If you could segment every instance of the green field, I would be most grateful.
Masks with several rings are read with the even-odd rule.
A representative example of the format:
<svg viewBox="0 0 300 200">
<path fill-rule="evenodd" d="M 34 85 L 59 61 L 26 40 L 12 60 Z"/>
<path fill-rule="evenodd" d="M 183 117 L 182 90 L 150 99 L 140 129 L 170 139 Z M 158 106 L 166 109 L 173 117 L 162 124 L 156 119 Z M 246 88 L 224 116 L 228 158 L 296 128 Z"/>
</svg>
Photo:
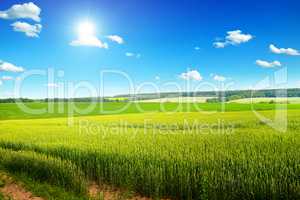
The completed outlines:
<svg viewBox="0 0 300 200">
<path fill-rule="evenodd" d="M 124 97 L 107 97 L 109 98 L 104 98 L 110 101 L 125 101 L 130 100 L 128 98 Z"/>
<path fill-rule="evenodd" d="M 243 103 L 247 104 L 252 103 L 268 103 L 272 102 L 277 103 L 287 103 L 296 104 L 300 104 L 300 98 L 298 97 L 291 97 L 285 98 L 275 97 L 271 97 L 265 98 L 267 97 L 263 97 L 259 98 L 248 98 L 233 100 L 229 102 L 232 103 Z"/>
<path fill-rule="evenodd" d="M 161 102 L 165 102 L 182 103 L 206 103 L 207 99 L 216 98 L 214 97 L 169 97 L 165 98 L 151 99 L 144 100 L 140 100 L 137 102 L 154 102 L 152 103 Z"/>
<path fill-rule="evenodd" d="M 151 112 L 223 112 L 238 111 L 261 110 L 273 110 L 282 107 L 287 107 L 287 109 L 300 109 L 300 104 L 279 105 L 266 103 L 257 104 L 233 103 L 219 104 L 221 103 L 172 103 L 168 102 L 164 103 L 157 103 L 131 102 L 125 103 L 121 102 L 117 102 L 95 103 L 90 111 L 85 112 L 87 108 L 92 104 L 88 103 L 82 103 L 78 102 L 74 103 L 42 103 L 36 102 L 34 103 L 26 103 L 25 106 L 36 111 L 41 109 L 41 113 L 25 113 L 15 103 L 6 103 L 0 104 L 0 120 L 17 119 L 54 118 L 60 117 L 77 116 L 106 115 L 118 114 L 141 113 L 141 114 Z"/>
<path fill-rule="evenodd" d="M 13 104 L 0 104 L 1 113 L 0 130 L 0 167 L 12 174 L 22 174 L 36 181 L 53 185 L 77 195 L 86 196 L 89 182 L 96 181 L 99 185 L 106 184 L 136 192 L 143 195 L 155 198 L 190 199 L 300 199 L 300 138 L 299 134 L 300 126 L 300 118 L 299 105 L 288 105 L 288 124 L 286 133 L 279 132 L 258 119 L 251 110 L 252 105 L 244 104 L 226 104 L 226 112 L 220 112 L 222 106 L 218 104 L 197 104 L 203 109 L 199 113 L 191 104 L 184 104 L 175 112 L 162 112 L 158 104 L 143 103 L 139 105 L 146 109 L 142 114 L 134 103 L 120 114 L 109 114 L 103 115 L 96 109 L 87 116 L 80 116 L 79 112 L 71 123 L 63 112 L 36 116 L 23 113 Z M 274 110 L 276 105 L 268 104 L 258 104 L 254 106 L 265 117 L 272 119 L 276 113 L 284 110 Z M 109 110 L 113 110 L 125 104 L 119 103 L 106 103 L 104 107 Z M 179 104 L 169 103 L 165 105 L 170 111 Z M 43 107 L 47 104 L 27 104 L 32 107 Z M 87 104 L 77 104 L 83 107 Z M 29 119 L 38 117 L 42 119 Z M 192 107 L 191 111 L 186 109 Z"/>
</svg>

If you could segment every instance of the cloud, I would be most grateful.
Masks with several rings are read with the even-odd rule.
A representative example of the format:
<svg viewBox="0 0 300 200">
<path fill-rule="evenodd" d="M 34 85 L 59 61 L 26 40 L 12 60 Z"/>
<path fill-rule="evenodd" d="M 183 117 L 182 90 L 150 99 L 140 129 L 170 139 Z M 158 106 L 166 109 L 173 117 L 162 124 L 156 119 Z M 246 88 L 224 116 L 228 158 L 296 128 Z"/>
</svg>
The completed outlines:
<svg viewBox="0 0 300 200">
<path fill-rule="evenodd" d="M 96 37 L 97 36 L 90 35 L 89 36 L 79 37 L 78 39 L 71 42 L 70 43 L 71 46 L 88 46 L 101 48 L 108 49 L 108 44 L 103 42 Z"/>
<path fill-rule="evenodd" d="M 272 43 L 269 47 L 270 51 L 276 54 L 284 54 L 294 56 L 299 56 L 300 54 L 300 52 L 298 50 L 290 48 L 278 48 L 274 45 Z"/>
<path fill-rule="evenodd" d="M 138 54 L 130 52 L 127 52 L 124 54 L 128 57 L 133 57 L 140 58 L 141 56 L 141 54 Z"/>
<path fill-rule="evenodd" d="M 9 80 L 13 80 L 13 77 L 9 76 L 2 76 L 1 79 L 5 81 Z"/>
<path fill-rule="evenodd" d="M 278 61 L 275 61 L 271 62 L 260 60 L 256 60 L 256 64 L 259 66 L 266 68 L 280 67 L 281 65 L 282 64 Z"/>
<path fill-rule="evenodd" d="M 229 45 L 237 45 L 248 42 L 252 39 L 253 39 L 253 36 L 250 34 L 243 34 L 241 30 L 235 30 L 233 31 L 228 31 L 224 41 L 218 41 L 213 43 L 213 46 L 216 48 L 224 48 Z"/>
<path fill-rule="evenodd" d="M 228 44 L 225 42 L 214 42 L 213 45 L 215 48 L 223 48 Z"/>
<path fill-rule="evenodd" d="M 1 92 L 0 98 L 6 98 L 4 99 L 9 98 L 14 98 L 16 96 L 14 92 L 8 92 L 2 91 L 4 92 Z"/>
<path fill-rule="evenodd" d="M 49 83 L 44 85 L 50 88 L 58 88 L 60 86 L 58 84 L 54 83 Z"/>
<path fill-rule="evenodd" d="M 296 87 L 300 87 L 300 80 L 299 80 L 297 81 L 296 82 Z"/>
<path fill-rule="evenodd" d="M 107 38 L 114 42 L 118 43 L 119 44 L 123 44 L 124 42 L 123 38 L 117 35 L 111 35 L 107 36 Z"/>
<path fill-rule="evenodd" d="M 213 78 L 214 80 L 222 82 L 226 80 L 226 77 L 219 75 L 214 75 Z"/>
<path fill-rule="evenodd" d="M 228 31 L 227 33 L 228 35 L 226 36 L 226 40 L 232 43 L 233 44 L 239 44 L 244 43 L 250 41 L 253 37 L 252 35 L 248 34 L 243 34 L 241 30 L 237 30 L 233 31 Z"/>
<path fill-rule="evenodd" d="M 40 33 L 42 29 L 42 25 L 40 24 L 31 25 L 25 22 L 22 22 L 18 21 L 10 25 L 12 26 L 14 31 L 19 32 L 23 32 L 27 35 L 25 36 L 32 37 L 39 37 L 39 33 Z"/>
<path fill-rule="evenodd" d="M 38 6 L 31 2 L 28 3 L 20 4 L 13 5 L 10 9 L 4 11 L 0 11 L 0 18 L 5 19 L 31 19 L 37 22 L 39 22 L 41 21 L 40 14 L 41 10 Z"/>
<path fill-rule="evenodd" d="M 136 54 L 130 52 L 126 52 L 125 55 L 128 57 L 132 57 Z"/>
<path fill-rule="evenodd" d="M 196 70 L 191 70 L 189 71 L 188 71 L 179 75 L 180 78 L 184 80 L 192 80 L 201 81 L 202 79 L 202 77 L 200 73 Z"/>
<path fill-rule="evenodd" d="M 107 49 L 109 48 L 108 44 L 99 39 L 95 34 L 94 29 L 94 25 L 90 22 L 85 22 L 81 24 L 80 24 L 79 28 L 78 35 L 77 39 L 74 40 L 69 43 L 69 45 L 74 46 L 82 46 L 95 47 Z"/>
<path fill-rule="evenodd" d="M 7 62 L 4 62 L 0 60 L 0 71 L 13 72 L 22 72 L 24 71 L 23 67 L 19 67 Z"/>
</svg>

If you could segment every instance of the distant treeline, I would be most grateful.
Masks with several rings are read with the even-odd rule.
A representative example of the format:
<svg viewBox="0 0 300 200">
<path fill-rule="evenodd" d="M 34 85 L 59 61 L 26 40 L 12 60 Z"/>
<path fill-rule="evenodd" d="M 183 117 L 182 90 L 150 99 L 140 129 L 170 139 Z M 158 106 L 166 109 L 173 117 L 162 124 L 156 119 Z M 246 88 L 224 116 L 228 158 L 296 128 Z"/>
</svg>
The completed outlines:
<svg viewBox="0 0 300 200">
<path fill-rule="evenodd" d="M 155 99 L 162 98 L 183 97 L 216 97 L 217 99 L 224 98 L 227 100 L 232 100 L 236 99 L 249 98 L 254 97 L 252 98 L 265 97 L 300 97 L 300 89 L 298 88 L 294 88 L 290 89 L 279 89 L 257 90 L 240 90 L 218 91 L 210 91 L 188 92 L 184 92 L 178 93 L 180 92 L 160 93 L 149 93 L 145 94 L 127 95 L 119 95 L 115 97 L 125 97 L 129 99 L 140 100 Z"/>
<path fill-rule="evenodd" d="M 233 100 L 246 98 L 271 97 L 300 97 L 300 88 L 293 88 L 291 89 L 280 89 L 258 90 L 239 90 L 221 91 L 223 92 L 217 91 L 210 91 L 188 92 L 184 92 L 154 93 L 143 94 L 129 95 L 119 95 L 112 97 L 95 97 L 73 98 L 69 99 L 65 98 L 43 99 L 36 100 L 25 98 L 13 99 L 15 98 L 0 99 L 0 103 L 13 103 L 17 101 L 26 102 L 124 102 L 136 100 L 142 100 L 163 98 L 182 97 L 214 97 L 216 98 L 209 99 L 208 102 L 212 102 L 229 101 Z"/>
<path fill-rule="evenodd" d="M 23 102 L 33 102 L 36 101 L 32 99 L 22 98 L 14 99 L 16 98 L 7 98 L 5 99 L 0 99 L 0 103 L 8 103 Z"/>
<path fill-rule="evenodd" d="M 39 101 L 50 102 L 117 102 L 124 101 L 126 100 L 114 99 L 109 98 L 95 97 L 85 97 L 81 98 L 69 98 L 71 99 L 66 98 L 62 99 L 63 98 L 45 99 Z"/>
<path fill-rule="evenodd" d="M 243 90 L 231 91 L 219 92 L 216 96 L 216 98 L 207 99 L 207 103 L 208 102 L 212 103 L 217 102 L 231 101 L 234 100 L 248 98 L 260 98 L 289 97 L 300 97 L 300 89 L 273 89 L 271 90 Z"/>
<path fill-rule="evenodd" d="M 118 98 L 119 99 L 103 98 L 95 98 L 87 97 L 85 98 L 73 98 L 69 99 L 65 98 L 56 98 L 50 99 L 52 98 L 40 99 L 36 99 L 20 98 L 16 99 L 14 98 L 0 99 L 0 103 L 11 103 L 22 102 L 26 103 L 33 102 L 122 102 L 129 101 L 126 99 L 122 99 L 122 100 Z"/>
</svg>

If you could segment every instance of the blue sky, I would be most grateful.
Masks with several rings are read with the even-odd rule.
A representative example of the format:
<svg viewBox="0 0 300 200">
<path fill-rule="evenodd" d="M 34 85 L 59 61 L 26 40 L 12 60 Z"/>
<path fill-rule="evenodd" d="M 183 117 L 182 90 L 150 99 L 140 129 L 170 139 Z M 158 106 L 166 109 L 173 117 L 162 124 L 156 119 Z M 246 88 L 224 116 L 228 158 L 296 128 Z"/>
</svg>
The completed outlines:
<svg viewBox="0 0 300 200">
<path fill-rule="evenodd" d="M 57 83 L 62 82 L 66 84 L 71 82 L 75 85 L 81 81 L 87 81 L 99 90 L 101 84 L 100 75 L 101 70 L 119 70 L 126 73 L 132 80 L 135 88 L 146 82 L 154 83 L 162 91 L 174 91 L 175 87 L 165 85 L 166 82 L 178 83 L 184 91 L 187 79 L 194 86 L 206 83 L 217 85 L 233 83 L 230 89 L 243 89 L 251 87 L 267 76 L 271 76 L 277 70 L 286 67 L 288 71 L 288 87 L 299 87 L 300 58 L 298 50 L 300 50 L 300 29 L 299 18 L 300 2 L 296 0 L 289 0 L 263 1 L 259 0 L 245 1 L 225 0 L 221 1 L 213 0 L 156 0 L 152 1 L 144 0 L 84 0 L 66 0 L 58 2 L 50 0 L 31 0 L 27 1 L 13 0 L 2 0 L 0 4 L 0 76 L 2 80 L 0 88 L 0 98 L 10 96 L 14 91 L 16 77 L 32 70 L 46 70 L 53 67 L 57 75 L 59 70 L 64 71 L 64 77 L 55 76 L 54 82 L 49 84 L 46 77 L 31 77 L 25 80 L 22 86 L 22 96 L 37 98 L 45 97 L 49 87 L 56 87 Z M 122 76 L 105 75 L 104 95 L 125 94 L 129 92 L 127 81 Z M 93 36 L 83 41 L 80 39 L 78 28 L 83 24 L 88 24 L 94 27 L 93 33 L 88 33 Z M 22 72 L 16 72 L 3 67 L 5 62 L 14 66 L 23 68 Z M 117 36 L 123 40 L 122 44 L 110 39 L 107 36 Z M 9 10 L 14 5 L 25 6 L 31 5 L 25 9 Z M 150 92 L 155 90 L 149 86 L 141 88 L 140 92 Z M 83 89 L 75 96 L 85 96 L 89 94 Z M 214 42 L 219 42 L 223 48 L 216 48 Z M 209 90 L 209 87 L 203 86 L 199 90 Z M 40 8 L 39 13 L 34 6 Z M 77 40 L 76 45 L 70 45 Z M 194 91 L 194 87 L 187 89 Z M 272 43 L 274 48 L 270 49 Z"/>
</svg>

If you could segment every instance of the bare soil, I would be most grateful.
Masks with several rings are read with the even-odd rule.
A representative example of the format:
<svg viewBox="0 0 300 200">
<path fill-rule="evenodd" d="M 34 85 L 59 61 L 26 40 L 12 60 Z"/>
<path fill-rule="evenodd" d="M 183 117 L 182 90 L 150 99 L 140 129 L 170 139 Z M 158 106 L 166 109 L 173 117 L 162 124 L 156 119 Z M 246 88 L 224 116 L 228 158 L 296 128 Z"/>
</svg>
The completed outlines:
<svg viewBox="0 0 300 200">
<path fill-rule="evenodd" d="M 102 196 L 104 200 L 120 200 L 118 199 L 127 200 L 152 200 L 151 198 L 143 197 L 134 193 L 124 190 L 118 189 L 105 185 L 97 185 L 96 183 L 92 183 L 89 187 L 89 194 L 91 198 L 96 199 L 100 199 L 101 195 Z"/>
<path fill-rule="evenodd" d="M 27 191 L 26 190 L 21 184 L 17 183 L 10 177 L 6 174 L 4 173 L 0 173 L 0 179 L 4 184 L 4 186 L 0 188 L 0 193 L 2 193 L 3 194 L 5 198 L 9 199 L 18 200 L 44 200 L 43 198 L 39 197 L 35 197 L 31 192 Z"/>
</svg>

